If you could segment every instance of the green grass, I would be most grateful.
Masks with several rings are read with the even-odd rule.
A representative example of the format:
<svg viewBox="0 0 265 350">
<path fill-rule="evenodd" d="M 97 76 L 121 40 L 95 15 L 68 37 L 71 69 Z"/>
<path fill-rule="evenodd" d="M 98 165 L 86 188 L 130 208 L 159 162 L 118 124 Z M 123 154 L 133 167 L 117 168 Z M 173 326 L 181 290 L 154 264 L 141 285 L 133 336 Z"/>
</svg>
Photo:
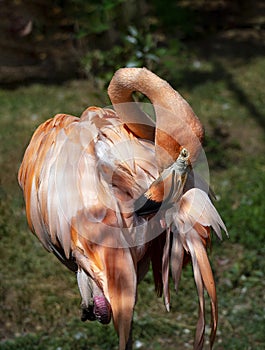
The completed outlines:
<svg viewBox="0 0 265 350">
<path fill-rule="evenodd" d="M 231 237 L 220 243 L 214 238 L 211 258 L 218 289 L 220 318 L 215 349 L 265 349 L 265 302 L 264 298 L 265 280 L 265 240 L 264 236 L 265 218 L 264 183 L 265 175 L 264 154 L 265 148 L 263 122 L 264 81 L 261 77 L 265 67 L 265 59 L 256 58 L 247 63 L 243 61 L 236 65 L 226 61 L 222 62 L 223 71 L 229 72 L 222 77 L 215 78 L 216 63 L 204 60 L 194 74 L 208 74 L 209 78 L 199 80 L 191 87 L 181 84 L 180 92 L 188 99 L 206 127 L 207 142 L 205 146 L 211 170 L 211 183 L 217 195 L 216 205 L 228 228 Z M 16 174 L 26 146 L 34 129 L 43 121 L 60 112 L 78 115 L 89 105 L 108 105 L 105 91 L 101 96 L 95 88 L 83 81 L 74 81 L 60 86 L 50 86 L 34 85 L 13 90 L 0 90 L 0 127 L 1 149 L 0 168 L 1 174 L 0 191 L 1 285 L 0 316 L 1 350 L 50 350 L 117 349 L 117 338 L 112 326 L 103 326 L 96 323 L 82 323 L 79 319 L 80 298 L 74 275 L 43 249 L 37 240 L 29 231 L 26 224 L 23 199 L 16 181 Z M 140 348 L 150 350 L 186 348 L 191 350 L 197 317 L 197 300 L 191 267 L 187 267 L 183 275 L 177 297 L 172 291 L 172 309 L 169 314 L 164 309 L 163 300 L 156 298 L 153 289 L 151 272 L 140 285 L 138 303 L 135 310 L 134 337 Z M 187 67 L 180 68 L 182 77 Z M 172 81 L 176 80 L 172 72 Z"/>
</svg>

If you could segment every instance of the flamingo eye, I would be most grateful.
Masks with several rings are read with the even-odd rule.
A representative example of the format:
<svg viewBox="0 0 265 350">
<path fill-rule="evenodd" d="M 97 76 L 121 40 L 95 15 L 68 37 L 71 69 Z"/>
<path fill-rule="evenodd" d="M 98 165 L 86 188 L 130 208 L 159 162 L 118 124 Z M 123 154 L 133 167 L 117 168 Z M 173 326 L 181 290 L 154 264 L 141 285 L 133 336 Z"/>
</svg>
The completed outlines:
<svg viewBox="0 0 265 350">
<path fill-rule="evenodd" d="M 185 158 L 189 157 L 189 153 L 187 149 L 185 148 L 184 147 L 181 151 L 181 156 Z"/>
</svg>

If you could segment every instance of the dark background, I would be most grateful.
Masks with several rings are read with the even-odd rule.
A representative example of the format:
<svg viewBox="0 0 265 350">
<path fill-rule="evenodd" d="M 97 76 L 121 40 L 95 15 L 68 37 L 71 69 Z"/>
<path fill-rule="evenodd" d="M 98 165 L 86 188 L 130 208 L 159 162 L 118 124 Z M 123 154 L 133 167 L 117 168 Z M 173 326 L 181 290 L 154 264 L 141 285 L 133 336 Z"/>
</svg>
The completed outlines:
<svg viewBox="0 0 265 350">
<path fill-rule="evenodd" d="M 90 76 L 94 77 L 99 75 L 105 78 L 107 73 L 127 64 L 138 66 L 147 65 L 154 69 L 158 64 L 159 59 L 169 51 L 182 52 L 184 47 L 201 51 L 202 55 L 223 54 L 250 56 L 264 53 L 264 2 L 256 0 L 252 1 L 243 0 L 239 1 L 219 0 L 208 1 L 202 0 L 176 1 L 137 1 L 107 0 L 103 1 L 69 0 L 46 1 L 42 0 L 28 1 L 19 0 L 15 1 L 0 0 L 0 81 L 1 85 L 18 84 L 31 81 L 58 82 L 67 79 Z M 222 48 L 216 44 L 221 40 Z M 217 41 L 215 46 L 212 45 L 213 41 Z"/>
</svg>

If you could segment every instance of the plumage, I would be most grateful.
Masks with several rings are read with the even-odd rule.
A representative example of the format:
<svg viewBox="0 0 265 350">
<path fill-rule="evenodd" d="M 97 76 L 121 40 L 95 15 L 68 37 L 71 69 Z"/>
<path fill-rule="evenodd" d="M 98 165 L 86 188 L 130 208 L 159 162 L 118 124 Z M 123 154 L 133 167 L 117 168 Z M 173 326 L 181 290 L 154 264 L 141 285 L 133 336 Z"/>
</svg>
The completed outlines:
<svg viewBox="0 0 265 350">
<path fill-rule="evenodd" d="M 221 239 L 221 229 L 227 230 L 205 191 L 206 186 L 203 180 L 195 181 L 193 167 L 202 147 L 203 127 L 185 100 L 167 83 L 148 70 L 132 68 L 119 70 L 112 79 L 108 91 L 115 110 L 90 107 L 84 111 L 80 118 L 63 114 L 59 114 L 43 123 L 35 132 L 25 153 L 18 175 L 18 180 L 24 194 L 27 218 L 30 227 L 47 250 L 54 253 L 60 261 L 77 274 L 77 280 L 81 296 L 82 320 L 97 320 L 102 323 L 108 323 L 112 319 L 119 338 L 119 350 L 131 349 L 131 332 L 133 312 L 136 301 L 137 285 L 148 271 L 150 262 L 153 270 L 155 288 L 158 295 L 164 294 L 165 305 L 168 312 L 170 307 L 169 281 L 172 276 L 177 291 L 183 266 L 191 259 L 199 298 L 199 316 L 194 345 L 194 349 L 203 349 L 205 323 L 204 287 L 209 294 L 212 310 L 212 323 L 211 346 L 214 340 L 217 324 L 217 301 L 214 281 L 207 254 L 207 247 L 210 242 L 210 226 Z M 156 123 L 132 101 L 132 91 L 139 91 L 148 96 L 155 108 Z"/>
<path fill-rule="evenodd" d="M 170 311 L 170 300 L 169 281 L 169 269 L 170 249 L 170 230 L 171 229 L 167 228 L 166 233 L 166 239 L 163 251 L 162 264 L 162 272 L 163 290 L 165 306 L 167 311 Z"/>
<path fill-rule="evenodd" d="M 159 176 L 151 185 L 146 192 L 139 197 L 134 203 L 134 207 L 135 211 L 138 215 L 146 215 L 154 213 L 161 209 L 165 210 L 170 207 L 173 202 L 177 202 L 183 191 L 186 181 L 189 169 L 190 169 L 189 154 L 187 150 L 183 148 L 180 153 L 176 160 L 167 168 L 163 170 Z"/>
<path fill-rule="evenodd" d="M 217 307 L 217 301 L 215 284 L 211 268 L 207 254 L 207 246 L 210 241 L 210 227 L 212 227 L 217 236 L 221 239 L 220 227 L 227 233 L 224 223 L 205 192 L 198 188 L 191 188 L 184 194 L 176 205 L 168 211 L 166 217 L 167 225 L 173 233 L 172 255 L 171 260 L 172 276 L 177 290 L 181 271 L 180 261 L 183 261 L 183 255 L 184 249 L 191 257 L 195 280 L 197 288 L 199 300 L 199 317 L 197 325 L 194 348 L 202 350 L 205 325 L 204 289 L 206 289 L 211 301 L 212 323 L 212 330 L 210 338 L 212 347 L 216 333 L 218 316 Z"/>
</svg>

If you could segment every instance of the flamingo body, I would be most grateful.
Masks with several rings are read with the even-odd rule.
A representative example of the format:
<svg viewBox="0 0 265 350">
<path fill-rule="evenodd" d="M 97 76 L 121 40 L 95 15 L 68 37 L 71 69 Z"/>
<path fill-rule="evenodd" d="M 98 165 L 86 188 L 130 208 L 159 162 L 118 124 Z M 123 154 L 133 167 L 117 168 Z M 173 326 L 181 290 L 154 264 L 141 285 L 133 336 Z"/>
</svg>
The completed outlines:
<svg viewBox="0 0 265 350">
<path fill-rule="evenodd" d="M 203 289 L 207 290 L 211 300 L 213 322 L 211 340 L 213 345 L 217 324 L 217 301 L 214 281 L 206 250 L 210 240 L 210 227 L 221 237 L 220 228 L 227 230 L 206 193 L 200 188 L 194 188 L 191 169 L 200 149 L 203 135 L 201 124 L 185 100 L 164 81 L 145 69 L 124 69 L 115 74 L 109 88 L 110 97 L 113 102 L 115 110 L 90 107 L 79 118 L 63 114 L 58 115 L 42 124 L 35 132 L 25 153 L 18 177 L 25 199 L 27 219 L 30 227 L 47 250 L 54 253 L 68 268 L 76 272 L 78 285 L 82 299 L 82 320 L 97 320 L 106 325 L 112 319 L 119 336 L 119 350 L 130 349 L 130 334 L 134 307 L 136 302 L 137 285 L 148 270 L 151 261 L 153 269 L 155 286 L 158 294 L 164 293 L 166 308 L 169 309 L 170 299 L 168 284 L 170 267 L 177 291 L 181 270 L 188 256 L 192 260 L 199 299 L 199 317 L 194 345 L 194 349 L 202 349 L 205 324 Z M 157 126 L 142 112 L 134 107 L 126 111 L 123 103 L 130 101 L 133 90 L 139 90 L 147 95 L 156 106 Z M 179 120 L 174 125 L 174 114 L 172 108 L 176 109 L 178 114 L 184 113 L 184 118 L 190 127 L 185 138 L 185 131 Z M 169 99 L 174 101 L 173 107 L 169 102 L 170 112 L 164 113 L 167 107 L 166 100 L 161 101 L 161 95 L 156 91 L 160 88 L 169 95 Z M 170 124 L 173 131 L 169 136 Z"/>
</svg>

